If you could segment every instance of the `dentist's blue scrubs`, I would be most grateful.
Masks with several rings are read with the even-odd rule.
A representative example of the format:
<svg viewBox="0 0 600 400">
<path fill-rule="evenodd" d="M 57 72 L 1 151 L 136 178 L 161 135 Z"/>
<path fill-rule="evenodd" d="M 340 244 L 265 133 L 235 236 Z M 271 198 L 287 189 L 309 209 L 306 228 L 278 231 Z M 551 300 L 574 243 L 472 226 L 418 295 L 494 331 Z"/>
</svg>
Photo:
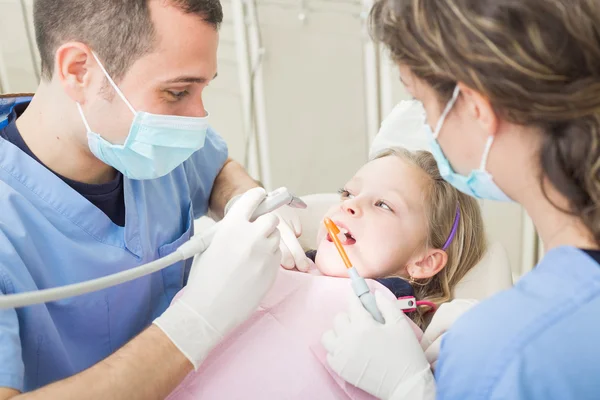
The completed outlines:
<svg viewBox="0 0 600 400">
<path fill-rule="evenodd" d="M 571 247 L 561 247 L 549 251 L 538 266 L 523 278 L 512 288 L 481 303 L 458 320 L 443 339 L 436 374 L 438 399 L 451 400 L 491 399 L 524 400 L 600 400 L 600 251 L 578 249 Z"/>
<path fill-rule="evenodd" d="M 49 288 L 88 280 L 132 268 L 170 254 L 192 235 L 193 219 L 206 213 L 214 181 L 228 157 L 226 143 L 210 129 L 204 147 L 171 173 L 159 179 L 144 181 L 130 180 L 119 174 L 112 183 L 97 185 L 86 185 L 58 176 L 44 166 L 29 149 L 19 133 L 14 121 L 27 105 L 31 98 L 2 98 L 0 102 L 0 295 Z M 186 281 L 190 264 L 181 262 L 154 274 L 105 290 L 55 302 L 13 310 L 0 310 L 0 386 L 29 391 L 75 374 L 101 361 L 142 331 L 163 312 Z"/>
</svg>

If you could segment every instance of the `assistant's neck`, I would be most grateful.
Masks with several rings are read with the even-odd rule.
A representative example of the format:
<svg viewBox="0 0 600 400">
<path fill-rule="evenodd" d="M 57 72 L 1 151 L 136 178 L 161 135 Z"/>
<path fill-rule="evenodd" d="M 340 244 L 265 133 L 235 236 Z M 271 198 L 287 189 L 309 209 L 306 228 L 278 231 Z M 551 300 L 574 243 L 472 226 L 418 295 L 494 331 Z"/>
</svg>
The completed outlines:
<svg viewBox="0 0 600 400">
<path fill-rule="evenodd" d="M 23 139 L 32 152 L 51 170 L 57 174 L 75 181 L 91 184 L 99 184 L 109 182 L 115 178 L 116 171 L 95 157 L 88 148 L 85 128 L 80 118 L 75 103 L 62 90 L 58 90 L 51 82 L 42 82 L 28 107 L 17 120 L 17 127 Z"/>
<path fill-rule="evenodd" d="M 568 201 L 547 180 L 544 184 L 546 194 L 542 189 L 540 166 L 540 150 L 542 146 L 545 134 L 537 128 L 527 127 L 505 123 L 502 129 L 502 134 L 498 134 L 489 159 L 497 166 L 495 179 L 501 180 L 501 186 L 511 198 L 522 205 L 530 216 L 543 243 L 545 252 L 560 246 L 570 246 L 587 249 L 597 249 L 598 245 L 589 231 L 580 219 L 563 210 L 569 210 Z"/>
<path fill-rule="evenodd" d="M 545 184 L 546 192 L 551 201 L 548 200 L 539 186 L 523 194 L 521 202 L 531 218 L 543 243 L 545 252 L 560 246 L 571 246 L 584 249 L 596 249 L 600 248 L 583 222 L 576 216 L 571 215 L 563 210 L 569 210 L 569 205 L 565 198 L 556 191 L 550 184 Z"/>
</svg>

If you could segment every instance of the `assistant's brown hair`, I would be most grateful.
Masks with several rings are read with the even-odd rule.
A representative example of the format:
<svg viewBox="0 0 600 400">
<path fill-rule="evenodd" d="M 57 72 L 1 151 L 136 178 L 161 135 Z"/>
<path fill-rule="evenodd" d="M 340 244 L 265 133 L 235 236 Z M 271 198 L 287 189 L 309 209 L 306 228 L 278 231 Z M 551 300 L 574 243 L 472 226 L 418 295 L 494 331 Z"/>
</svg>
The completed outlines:
<svg viewBox="0 0 600 400">
<path fill-rule="evenodd" d="M 407 67 L 436 90 L 441 103 L 446 103 L 457 82 L 462 82 L 487 97 L 497 113 L 508 122 L 539 129 L 544 135 L 539 155 L 540 181 L 545 194 L 545 178 L 570 201 L 568 212 L 579 217 L 600 244 L 600 2 L 595 0 L 378 0 L 371 11 L 370 20 L 372 36 L 385 44 L 396 62 Z"/>
</svg>

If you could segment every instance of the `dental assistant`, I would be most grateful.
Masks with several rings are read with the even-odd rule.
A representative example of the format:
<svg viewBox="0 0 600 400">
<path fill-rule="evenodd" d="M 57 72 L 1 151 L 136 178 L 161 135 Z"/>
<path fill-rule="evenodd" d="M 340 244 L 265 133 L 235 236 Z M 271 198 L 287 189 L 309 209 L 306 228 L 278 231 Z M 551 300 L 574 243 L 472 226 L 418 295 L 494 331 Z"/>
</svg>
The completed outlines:
<svg viewBox="0 0 600 400">
<path fill-rule="evenodd" d="M 333 329 L 322 337 L 331 367 L 349 382 L 382 399 L 432 399 L 456 400 L 479 399 L 543 400 L 598 399 L 600 395 L 600 347 L 593 341 L 600 336 L 600 97 L 600 2 L 589 0 L 556 1 L 552 0 L 378 0 L 370 14 L 374 36 L 387 46 L 398 65 L 404 86 L 425 107 L 432 151 L 444 178 L 458 189 L 477 198 L 521 203 L 532 219 L 543 242 L 545 253 L 540 263 L 511 288 L 468 310 L 443 337 L 434 380 L 425 357 L 404 319 L 391 303 L 379 297 L 378 302 L 387 323 L 378 325 L 355 300 L 349 312 L 336 318 Z"/>
<path fill-rule="evenodd" d="M 35 96 L 4 95 L 0 100 L 0 295 L 50 288 L 100 277 L 144 264 L 172 253 L 193 234 L 193 220 L 209 211 L 221 218 L 229 200 L 236 197 L 211 245 L 190 273 L 190 263 L 178 263 L 157 273 L 112 288 L 55 302 L 13 310 L 0 310 L 0 399 L 18 398 L 69 399 L 164 399 L 193 368 L 197 368 L 213 347 L 254 311 L 274 279 L 280 264 L 302 268 L 305 259 L 293 256 L 300 228 L 293 214 L 286 210 L 249 222 L 250 216 L 266 195 L 239 165 L 228 158 L 227 145 L 211 127 L 201 94 L 217 73 L 218 28 L 223 17 L 219 0 L 137 0 L 133 1 L 37 0 L 34 5 L 34 23 L 42 64 L 42 79 Z M 281 241 L 277 225 L 280 219 L 289 224 L 280 224 L 279 229 L 288 231 L 286 245 Z M 172 298 L 187 283 L 187 292 L 171 305 Z"/>
</svg>

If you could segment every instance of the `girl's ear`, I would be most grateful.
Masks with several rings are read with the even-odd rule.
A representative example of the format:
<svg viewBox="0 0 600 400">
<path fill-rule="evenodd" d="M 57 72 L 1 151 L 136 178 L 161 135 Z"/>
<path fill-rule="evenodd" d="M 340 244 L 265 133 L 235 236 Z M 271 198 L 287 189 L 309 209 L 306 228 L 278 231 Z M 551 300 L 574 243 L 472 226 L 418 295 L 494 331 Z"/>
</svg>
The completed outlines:
<svg viewBox="0 0 600 400">
<path fill-rule="evenodd" d="M 446 266 L 448 259 L 448 255 L 444 250 L 438 249 L 429 249 L 423 254 L 408 263 L 407 267 L 407 271 L 410 277 L 414 279 L 425 279 L 433 277 L 437 274 Z"/>
</svg>

